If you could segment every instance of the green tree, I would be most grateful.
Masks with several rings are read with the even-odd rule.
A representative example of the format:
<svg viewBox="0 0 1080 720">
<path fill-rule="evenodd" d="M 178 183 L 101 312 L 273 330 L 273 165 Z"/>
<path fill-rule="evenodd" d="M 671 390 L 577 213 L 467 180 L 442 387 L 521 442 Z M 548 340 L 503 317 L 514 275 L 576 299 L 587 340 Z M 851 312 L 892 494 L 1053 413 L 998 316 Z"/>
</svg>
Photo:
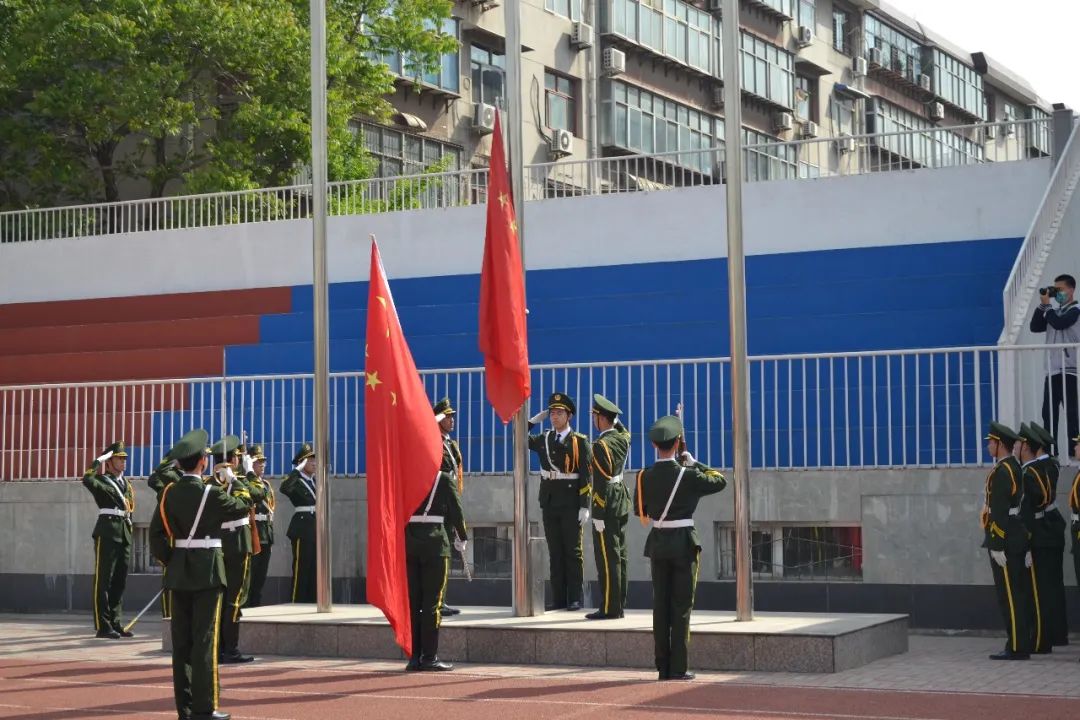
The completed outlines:
<svg viewBox="0 0 1080 720">
<path fill-rule="evenodd" d="M 290 182 L 297 166 L 310 162 L 310 76 L 308 0 L 0 0 L 0 208 L 118 200 L 123 195 L 158 197 L 179 192 L 205 192 L 279 186 Z M 394 90 L 394 74 L 375 58 L 398 52 L 407 54 L 411 73 L 437 68 L 441 55 L 458 47 L 455 38 L 438 30 L 451 11 L 451 0 L 327 0 L 328 147 L 330 179 L 363 178 L 371 169 L 361 141 L 350 129 L 350 120 L 363 115 L 384 118 L 392 111 L 385 97 Z"/>
</svg>

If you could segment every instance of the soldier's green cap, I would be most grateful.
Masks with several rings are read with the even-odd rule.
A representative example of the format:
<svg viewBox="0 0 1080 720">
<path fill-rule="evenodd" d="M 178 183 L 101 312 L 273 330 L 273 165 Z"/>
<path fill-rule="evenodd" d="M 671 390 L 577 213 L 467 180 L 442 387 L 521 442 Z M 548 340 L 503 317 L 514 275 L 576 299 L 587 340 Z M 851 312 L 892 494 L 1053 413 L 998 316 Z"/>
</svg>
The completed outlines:
<svg viewBox="0 0 1080 720">
<path fill-rule="evenodd" d="M 550 395 L 548 403 L 548 410 L 561 409 L 565 410 L 571 414 L 576 414 L 576 406 L 572 398 L 567 394 L 560 392 L 555 392 Z"/>
<path fill-rule="evenodd" d="M 212 446 L 211 451 L 212 454 L 225 456 L 230 454 L 239 449 L 240 445 L 240 438 L 234 435 L 227 435 Z"/>
<path fill-rule="evenodd" d="M 1054 437 L 1042 426 L 1035 422 L 1031 422 L 1029 426 L 1041 440 L 1040 445 L 1043 449 L 1050 449 L 1054 443 Z"/>
<path fill-rule="evenodd" d="M 173 447 L 166 456 L 169 458 L 179 460 L 209 452 L 207 445 L 209 437 L 205 429 L 199 429 L 193 430 L 183 436 Z"/>
<path fill-rule="evenodd" d="M 669 442 L 678 438 L 683 434 L 683 422 L 676 416 L 670 415 L 658 419 L 650 428 L 648 432 L 648 436 L 651 441 L 658 443 Z"/>
<path fill-rule="evenodd" d="M 123 441 L 117 441 L 110 445 L 107 450 L 112 452 L 112 457 L 117 458 L 128 458 Z"/>
<path fill-rule="evenodd" d="M 311 445 L 307 443 L 303 443 L 291 461 L 295 467 L 305 460 L 314 457 L 315 453 Z"/>
<path fill-rule="evenodd" d="M 984 439 L 989 440 L 1008 440 L 1014 442 L 1021 439 L 1019 435 L 1007 426 L 1001 423 L 995 421 L 990 423 L 988 433 Z"/>
<path fill-rule="evenodd" d="M 451 401 L 448 397 L 444 397 L 437 402 L 433 407 L 433 414 L 437 415 L 441 414 L 445 416 L 449 416 L 457 413 L 451 405 Z"/>
<path fill-rule="evenodd" d="M 249 456 L 253 462 L 257 461 L 266 460 L 263 449 L 261 445 L 251 445 L 249 451 Z"/>
<path fill-rule="evenodd" d="M 593 399 L 593 411 L 609 415 L 617 416 L 622 412 L 620 408 L 601 394 L 594 394 Z"/>
<path fill-rule="evenodd" d="M 1028 423 L 1021 423 L 1018 433 L 1019 439 L 1024 442 L 1036 447 L 1041 447 L 1043 441 L 1036 431 L 1033 430 Z"/>
</svg>

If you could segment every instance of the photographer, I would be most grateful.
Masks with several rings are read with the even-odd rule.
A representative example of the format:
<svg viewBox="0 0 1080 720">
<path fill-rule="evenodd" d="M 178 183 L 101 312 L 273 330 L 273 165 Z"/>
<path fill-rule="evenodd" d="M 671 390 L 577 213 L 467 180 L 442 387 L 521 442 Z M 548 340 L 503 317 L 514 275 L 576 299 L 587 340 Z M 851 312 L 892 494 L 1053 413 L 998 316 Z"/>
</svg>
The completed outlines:
<svg viewBox="0 0 1080 720">
<path fill-rule="evenodd" d="M 1077 351 L 1080 347 L 1080 307 L 1074 299 L 1076 284 L 1075 277 L 1063 273 L 1056 278 L 1054 286 L 1040 289 L 1040 303 L 1029 324 L 1032 333 L 1047 333 L 1047 343 L 1053 345 L 1067 344 L 1074 347 L 1051 350 L 1048 359 L 1048 374 L 1044 384 L 1042 412 L 1043 425 L 1051 431 L 1057 444 L 1059 408 L 1064 402 L 1069 441 L 1069 453 L 1071 457 L 1076 444 L 1075 438 L 1080 432 L 1080 414 L 1078 410 L 1077 375 Z M 1050 299 L 1057 301 L 1058 308 L 1054 310 Z"/>
</svg>

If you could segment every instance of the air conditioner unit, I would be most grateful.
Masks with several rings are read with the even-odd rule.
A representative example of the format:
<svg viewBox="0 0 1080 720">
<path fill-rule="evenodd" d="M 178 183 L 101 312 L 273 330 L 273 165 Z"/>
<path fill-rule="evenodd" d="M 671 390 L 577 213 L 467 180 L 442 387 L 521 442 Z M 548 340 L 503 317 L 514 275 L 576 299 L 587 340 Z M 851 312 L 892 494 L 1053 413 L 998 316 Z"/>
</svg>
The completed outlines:
<svg viewBox="0 0 1080 720">
<path fill-rule="evenodd" d="M 603 52 L 602 66 L 603 74 L 608 77 L 619 75 L 625 72 L 626 68 L 626 57 L 623 51 L 613 48 L 605 48 Z"/>
<path fill-rule="evenodd" d="M 814 33 L 812 28 L 807 26 L 798 26 L 796 33 L 796 42 L 802 47 L 806 47 L 812 44 L 814 37 Z"/>
<path fill-rule="evenodd" d="M 706 4 L 708 12 L 722 12 L 723 0 L 707 0 Z"/>
<path fill-rule="evenodd" d="M 578 21 L 573 23 L 571 39 L 571 45 L 579 49 L 590 48 L 594 43 L 594 30 L 592 26 L 582 22 Z"/>
<path fill-rule="evenodd" d="M 988 125 L 985 129 L 985 139 L 992 140 L 997 138 L 998 130 L 998 125 Z"/>
<path fill-rule="evenodd" d="M 843 154 L 848 153 L 853 153 L 856 149 L 856 142 L 854 137 L 847 135 L 842 135 L 837 141 L 837 147 L 839 152 Z"/>
<path fill-rule="evenodd" d="M 574 137 L 571 132 L 561 129 L 553 129 L 549 144 L 549 148 L 550 156 L 556 159 L 572 155 Z"/>
<path fill-rule="evenodd" d="M 883 57 L 881 49 L 876 47 L 868 49 L 867 58 L 870 64 L 879 66 L 883 66 Z"/>
<path fill-rule="evenodd" d="M 722 86 L 713 86 L 711 92 L 711 107 L 714 109 L 719 110 L 723 108 L 724 104 L 724 91 Z"/>
<path fill-rule="evenodd" d="M 863 77 L 867 75 L 868 67 L 866 58 L 860 57 L 856 57 L 853 61 L 853 73 L 855 77 Z"/>
<path fill-rule="evenodd" d="M 480 7 L 482 12 L 499 7 L 501 3 L 500 0 L 471 0 L 471 5 L 474 7 Z"/>
<path fill-rule="evenodd" d="M 928 109 L 928 113 L 931 120 L 939 121 L 944 119 L 945 113 L 944 105 L 939 102 L 929 103 Z"/>
<path fill-rule="evenodd" d="M 819 134 L 819 127 L 817 123 L 812 121 L 803 121 L 801 128 L 801 136 L 804 138 L 816 138 Z"/>
<path fill-rule="evenodd" d="M 920 88 L 928 92 L 932 91 L 931 90 L 931 77 L 926 74 L 920 74 L 918 78 L 918 83 Z"/>
<path fill-rule="evenodd" d="M 781 112 L 776 114 L 774 121 L 774 126 L 777 131 L 785 131 L 793 129 L 793 117 L 791 113 L 787 112 Z"/>
<path fill-rule="evenodd" d="M 486 135 L 494 132 L 496 113 L 496 109 L 493 105 L 489 105 L 484 103 L 474 103 L 473 126 L 475 132 L 480 135 Z"/>
</svg>

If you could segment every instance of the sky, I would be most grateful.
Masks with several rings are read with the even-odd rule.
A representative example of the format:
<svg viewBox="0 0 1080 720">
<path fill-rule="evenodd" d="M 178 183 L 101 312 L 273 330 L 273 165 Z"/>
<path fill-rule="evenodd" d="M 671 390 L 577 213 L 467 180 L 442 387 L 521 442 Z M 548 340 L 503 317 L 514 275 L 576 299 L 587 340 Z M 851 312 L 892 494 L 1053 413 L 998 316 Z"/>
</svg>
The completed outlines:
<svg viewBox="0 0 1080 720">
<path fill-rule="evenodd" d="M 1080 30 L 1080 0 L 885 0 L 889 5 L 921 22 L 928 28 L 969 52 L 983 52 L 1029 82 L 1040 96 L 1049 103 L 1064 102 L 1076 111 L 1080 111 L 1080 76 L 1077 72 L 1077 35 Z"/>
</svg>

